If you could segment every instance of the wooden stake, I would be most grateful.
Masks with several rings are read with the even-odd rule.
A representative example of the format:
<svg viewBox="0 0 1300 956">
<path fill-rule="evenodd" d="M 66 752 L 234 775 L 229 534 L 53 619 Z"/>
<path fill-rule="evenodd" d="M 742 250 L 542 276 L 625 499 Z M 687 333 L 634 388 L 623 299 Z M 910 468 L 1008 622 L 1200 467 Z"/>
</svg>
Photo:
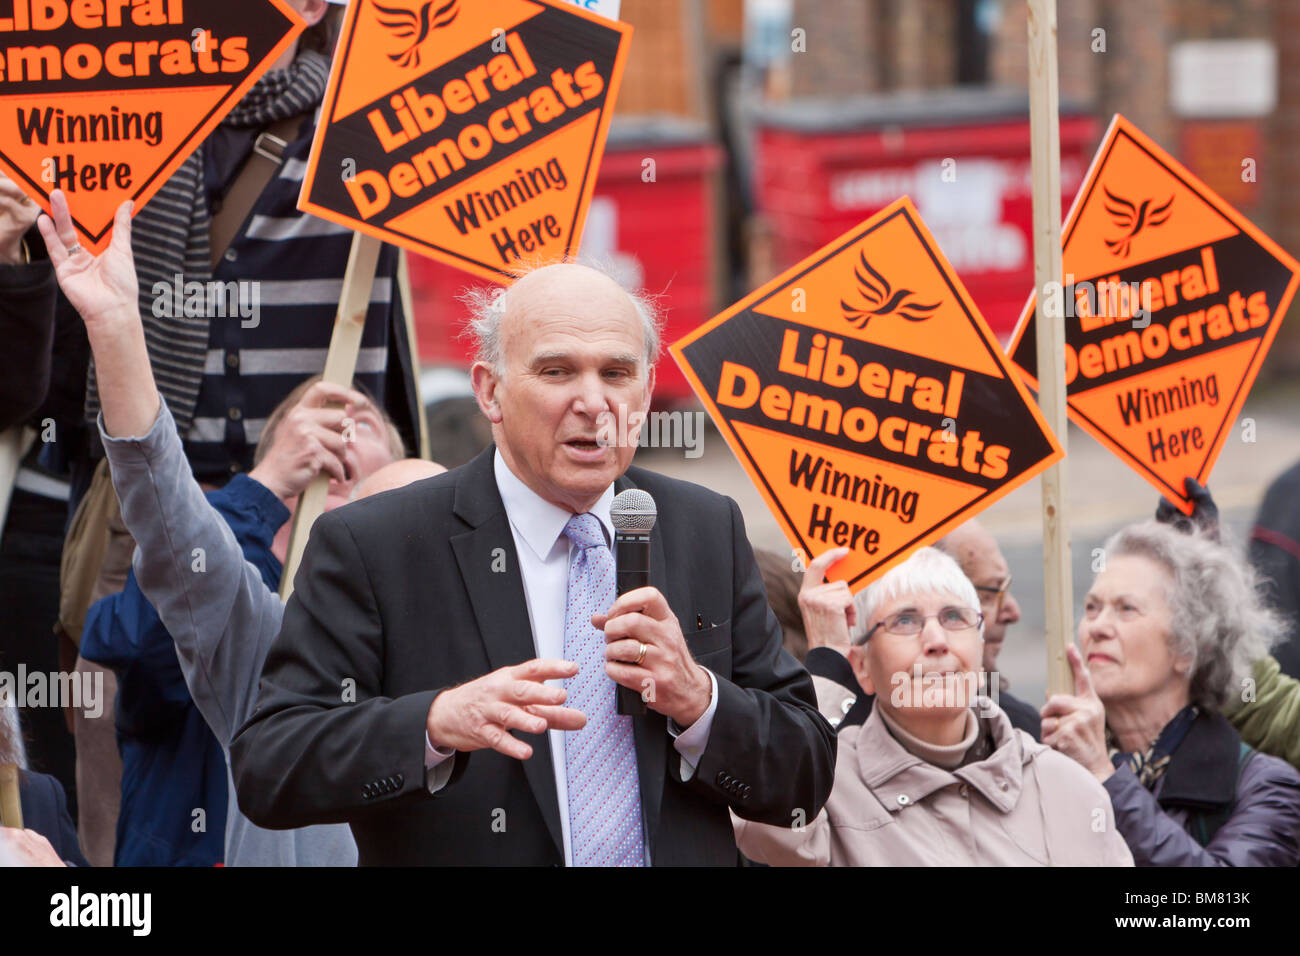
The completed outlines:
<svg viewBox="0 0 1300 956">
<path fill-rule="evenodd" d="M 354 375 L 381 244 L 381 240 L 355 232 L 340 293 L 340 301 L 326 359 L 323 381 L 351 388 Z M 280 588 L 281 599 L 287 602 L 293 590 L 293 578 L 300 563 L 314 521 L 323 513 L 330 478 L 328 474 L 320 473 L 300 496 L 296 510 Z"/>
<path fill-rule="evenodd" d="M 1056 0 L 1028 0 L 1029 75 L 1034 254 L 1036 298 L 1035 328 L 1037 344 L 1038 400 L 1045 419 L 1065 451 L 1068 427 L 1064 374 L 1064 319 L 1062 281 L 1061 211 Z M 1064 458 L 1042 474 L 1042 502 L 1048 694 L 1073 692 L 1072 674 L 1065 652 L 1074 628 L 1072 604 L 1072 572 L 1066 502 L 1065 462 Z"/>
<path fill-rule="evenodd" d="M 399 296 L 404 315 L 407 338 L 411 361 L 413 381 L 416 393 L 418 447 L 417 454 L 422 459 L 431 461 L 431 451 L 426 414 L 420 392 L 420 363 L 417 337 L 414 319 L 414 309 L 409 277 L 408 254 L 406 250 L 399 248 L 397 279 Z"/>
<path fill-rule="evenodd" d="M 22 829 L 23 825 L 19 785 L 18 770 L 17 765 L 10 763 L 0 764 L 0 826 Z"/>
</svg>

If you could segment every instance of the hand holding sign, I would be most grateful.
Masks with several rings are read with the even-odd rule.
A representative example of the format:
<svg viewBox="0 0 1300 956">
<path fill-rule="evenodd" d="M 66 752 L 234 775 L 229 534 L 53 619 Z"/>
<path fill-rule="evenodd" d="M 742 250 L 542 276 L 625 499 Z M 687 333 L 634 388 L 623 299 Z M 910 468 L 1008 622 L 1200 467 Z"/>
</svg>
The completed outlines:
<svg viewBox="0 0 1300 956">
<path fill-rule="evenodd" d="M 127 321 L 138 324 L 138 284 L 131 249 L 131 225 L 132 201 L 125 201 L 118 209 L 110 245 L 100 256 L 94 256 L 79 244 L 63 191 L 55 189 L 50 198 L 54 218 L 42 215 L 37 222 L 61 288 L 89 327 L 117 321 Z"/>
<path fill-rule="evenodd" d="M 798 598 L 809 648 L 828 647 L 847 656 L 850 645 L 850 633 L 856 622 L 856 608 L 853 602 L 853 594 L 846 581 L 825 581 L 825 574 L 830 566 L 851 553 L 850 548 L 831 548 L 811 562 L 804 575 Z"/>
<path fill-rule="evenodd" d="M 270 448 L 249 475 L 269 489 L 285 502 L 297 497 L 322 470 L 341 484 L 357 477 L 355 453 L 350 453 L 343 432 L 355 409 L 367 406 L 369 402 L 360 392 L 321 380 L 312 385 L 278 425 Z"/>
<path fill-rule="evenodd" d="M 17 264 L 22 262 L 21 247 L 21 240 L 40 212 L 39 206 L 22 192 L 12 180 L 0 173 L 0 264 Z"/>
</svg>

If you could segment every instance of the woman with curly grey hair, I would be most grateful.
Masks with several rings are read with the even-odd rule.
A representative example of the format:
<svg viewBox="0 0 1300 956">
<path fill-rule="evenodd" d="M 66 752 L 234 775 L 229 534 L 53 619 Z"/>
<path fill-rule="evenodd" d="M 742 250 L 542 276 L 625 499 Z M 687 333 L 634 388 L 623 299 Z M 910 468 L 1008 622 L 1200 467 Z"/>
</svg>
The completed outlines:
<svg viewBox="0 0 1300 956">
<path fill-rule="evenodd" d="M 1250 696 L 1252 663 L 1266 655 L 1282 630 L 1277 618 L 1262 605 L 1250 567 L 1223 546 L 1203 536 L 1183 533 L 1163 524 L 1148 522 L 1125 527 L 1107 542 L 1103 567 L 1088 593 L 1078 631 L 1078 646 L 1067 650 L 1075 677 L 1075 695 L 1054 695 L 1043 709 L 1043 742 L 1077 760 L 1101 781 L 1110 796 L 1116 824 L 1140 866 L 1295 866 L 1300 859 L 1300 773 L 1286 763 L 1246 746 L 1221 713 L 1231 700 Z"/>
</svg>

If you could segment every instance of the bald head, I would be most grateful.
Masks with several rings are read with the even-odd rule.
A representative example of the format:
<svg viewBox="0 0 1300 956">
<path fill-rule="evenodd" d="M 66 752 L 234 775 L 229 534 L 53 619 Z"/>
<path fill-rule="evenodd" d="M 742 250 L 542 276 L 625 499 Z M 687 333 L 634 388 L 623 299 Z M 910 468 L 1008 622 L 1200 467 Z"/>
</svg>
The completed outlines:
<svg viewBox="0 0 1300 956">
<path fill-rule="evenodd" d="M 996 659 L 1005 639 L 1006 627 L 1020 620 L 1020 609 L 1008 586 L 1004 594 L 998 590 L 1010 584 L 1009 567 L 993 535 L 978 520 L 972 519 L 956 528 L 938 542 L 937 546 L 955 559 L 965 574 L 976 587 L 980 600 L 980 607 L 985 619 L 984 670 L 991 671 L 996 669 Z"/>
<path fill-rule="evenodd" d="M 411 457 L 395 461 L 379 469 L 361 481 L 354 489 L 353 500 L 357 500 L 386 491 L 397 489 L 418 480 L 429 478 L 443 473 L 448 469 L 437 463 Z"/>
<path fill-rule="evenodd" d="M 998 550 L 996 539 L 977 519 L 971 519 L 949 532 L 935 545 L 955 559 L 970 578 L 970 563 L 982 553 Z"/>
<path fill-rule="evenodd" d="M 546 265 L 527 272 L 506 289 L 473 289 L 461 298 L 470 311 L 469 325 L 476 342 L 477 359 L 490 366 L 499 374 L 504 373 L 505 339 L 532 320 L 594 299 L 604 309 L 617 313 L 628 309 L 640 322 L 647 366 L 654 366 L 660 349 L 659 318 L 651 301 L 643 295 L 628 292 L 612 276 L 598 268 L 573 262 Z"/>
</svg>

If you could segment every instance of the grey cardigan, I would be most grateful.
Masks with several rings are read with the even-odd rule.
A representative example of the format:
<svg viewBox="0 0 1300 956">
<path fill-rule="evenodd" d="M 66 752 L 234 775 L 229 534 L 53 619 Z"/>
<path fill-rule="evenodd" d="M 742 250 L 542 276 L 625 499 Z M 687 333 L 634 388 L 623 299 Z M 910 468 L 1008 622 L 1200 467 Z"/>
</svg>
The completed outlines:
<svg viewBox="0 0 1300 956">
<path fill-rule="evenodd" d="M 134 570 L 141 590 L 155 608 L 176 645 L 180 665 L 192 698 L 226 753 L 229 798 L 225 847 L 227 866 L 356 866 L 357 852 L 349 827 L 340 823 L 273 832 L 255 825 L 240 812 L 229 768 L 229 744 L 236 731 L 251 715 L 265 658 L 282 622 L 283 603 L 265 586 L 258 571 L 246 561 L 231 529 L 210 505 L 191 473 L 174 420 L 164 400 L 154 425 L 143 438 L 112 438 L 105 433 L 101 414 L 98 425 L 126 526 L 135 539 Z"/>
</svg>

